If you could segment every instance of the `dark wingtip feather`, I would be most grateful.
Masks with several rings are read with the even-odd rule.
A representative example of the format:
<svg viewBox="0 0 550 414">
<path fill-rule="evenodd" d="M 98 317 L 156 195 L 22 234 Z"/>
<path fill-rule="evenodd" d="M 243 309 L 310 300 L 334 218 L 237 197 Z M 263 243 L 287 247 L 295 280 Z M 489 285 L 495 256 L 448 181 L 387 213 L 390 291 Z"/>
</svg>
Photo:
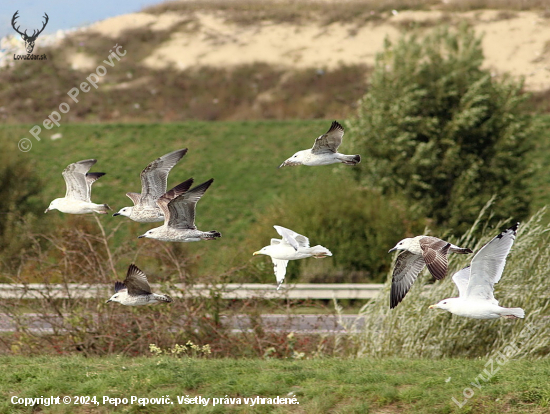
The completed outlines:
<svg viewBox="0 0 550 414">
<path fill-rule="evenodd" d="M 115 284 L 115 293 L 119 292 L 121 290 L 127 289 L 123 282 L 116 281 Z"/>
<path fill-rule="evenodd" d="M 329 133 L 335 130 L 339 130 L 343 132 L 344 132 L 344 128 L 341 124 L 336 121 L 333 121 L 331 125 L 331 126 L 327 132 L 328 133 Z"/>
<path fill-rule="evenodd" d="M 192 185 L 195 179 L 191 178 L 177 185 L 167 192 L 161 196 L 169 200 L 170 200 L 177 197 L 178 196 L 187 192 Z"/>
</svg>

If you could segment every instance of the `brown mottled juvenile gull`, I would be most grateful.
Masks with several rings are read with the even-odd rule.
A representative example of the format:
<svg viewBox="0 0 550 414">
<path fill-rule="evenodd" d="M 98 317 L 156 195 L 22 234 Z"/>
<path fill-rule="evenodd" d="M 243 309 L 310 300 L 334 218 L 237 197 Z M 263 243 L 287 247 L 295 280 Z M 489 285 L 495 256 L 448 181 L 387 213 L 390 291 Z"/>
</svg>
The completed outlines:
<svg viewBox="0 0 550 414">
<path fill-rule="evenodd" d="M 401 302 L 426 264 L 431 274 L 437 279 L 442 279 L 446 276 L 447 270 L 447 256 L 448 252 L 463 254 L 473 253 L 471 249 L 465 248 L 461 248 L 450 243 L 435 237 L 422 235 L 411 238 L 405 238 L 388 251 L 405 250 L 397 257 L 392 277 L 392 282 L 390 298 L 390 308 L 394 308 Z"/>
<path fill-rule="evenodd" d="M 64 198 L 58 198 L 53 200 L 45 212 L 56 209 L 64 213 L 73 214 L 83 214 L 95 212 L 102 214 L 107 214 L 110 207 L 106 204 L 96 204 L 91 201 L 91 187 L 94 182 L 105 174 L 101 172 L 88 173 L 89 169 L 98 161 L 95 159 L 89 159 L 76 162 L 71 164 L 66 167 L 62 174 L 66 184 L 66 194 Z"/>
<path fill-rule="evenodd" d="M 170 171 L 182 158 L 187 153 L 188 149 L 187 148 L 174 151 L 164 155 L 151 162 L 140 174 L 142 189 L 141 194 L 132 192 L 125 193 L 134 203 L 134 207 L 124 207 L 112 216 L 125 216 L 137 222 L 156 222 L 163 221 L 164 217 L 156 202 L 161 196 L 170 197 L 174 198 L 188 190 L 192 184 L 192 180 L 180 184 L 167 192 L 167 178 Z"/>
<path fill-rule="evenodd" d="M 148 305 L 162 302 L 169 303 L 173 301 L 168 295 L 152 293 L 145 273 L 132 263 L 128 269 L 124 282 L 115 282 L 115 294 L 105 303 L 114 302 L 118 302 L 124 305 L 131 306 Z"/>
<path fill-rule="evenodd" d="M 277 282 L 277 289 L 278 291 L 284 281 L 286 273 L 286 268 L 289 260 L 296 260 L 310 257 L 319 258 L 324 258 L 333 254 L 320 244 L 310 248 L 308 238 L 284 227 L 275 225 L 274 227 L 278 233 L 283 237 L 279 239 L 272 238 L 270 246 L 265 246 L 260 250 L 253 253 L 253 255 L 262 254 L 270 256 L 274 265 L 274 270 Z"/>
<path fill-rule="evenodd" d="M 316 139 L 312 148 L 296 152 L 293 156 L 284 161 L 279 167 L 302 165 L 310 166 L 327 165 L 337 163 L 343 163 L 347 165 L 355 165 L 359 163 L 361 159 L 360 155 L 346 155 L 336 152 L 341 144 L 344 133 L 344 127 L 336 121 L 334 121 L 327 132 Z"/>
<path fill-rule="evenodd" d="M 162 226 L 150 230 L 137 238 L 146 237 L 163 241 L 180 242 L 191 242 L 203 240 L 213 240 L 222 236 L 218 231 L 211 231 L 205 232 L 198 230 L 195 224 L 195 218 L 196 204 L 204 194 L 214 180 L 211 179 L 195 187 L 187 192 L 172 199 L 163 196 L 157 201 L 158 207 L 162 210 L 165 222 Z"/>
<path fill-rule="evenodd" d="M 513 245 L 519 223 L 502 232 L 481 248 L 474 256 L 470 265 L 454 274 L 453 279 L 459 291 L 459 297 L 445 299 L 434 305 L 429 306 L 430 309 L 441 309 L 446 310 L 456 315 L 478 319 L 495 319 L 501 317 L 513 319 L 518 318 L 524 318 L 525 314 L 524 310 L 520 308 L 506 308 L 499 306 L 498 302 L 494 297 L 494 284 L 498 283 L 501 278 L 506 262 L 507 257 Z"/>
</svg>

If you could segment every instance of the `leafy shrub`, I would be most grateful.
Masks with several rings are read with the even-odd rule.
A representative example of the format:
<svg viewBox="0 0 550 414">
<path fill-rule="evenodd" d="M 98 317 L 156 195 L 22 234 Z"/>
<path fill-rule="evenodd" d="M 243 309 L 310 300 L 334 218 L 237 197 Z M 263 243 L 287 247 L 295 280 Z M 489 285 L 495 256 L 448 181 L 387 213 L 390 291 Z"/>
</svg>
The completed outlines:
<svg viewBox="0 0 550 414">
<path fill-rule="evenodd" d="M 512 217 L 517 221 L 527 216 L 531 198 L 526 181 L 533 173 L 525 157 L 538 131 L 532 117 L 522 114 L 521 107 L 527 96 L 521 92 L 522 83 L 509 79 L 498 80 L 493 78 L 489 71 L 481 68 L 483 60 L 481 41 L 467 25 L 462 25 L 456 32 L 444 27 L 435 29 L 424 38 L 414 36 L 404 37 L 396 45 L 386 42 L 384 51 L 378 56 L 369 91 L 362 99 L 357 117 L 351 121 L 350 133 L 356 150 L 364 156 L 365 161 L 359 165 L 360 181 L 380 188 L 384 194 L 400 193 L 411 201 L 411 210 L 434 219 L 435 223 L 459 231 L 465 231 L 474 221 L 480 209 L 494 195 L 498 195 L 494 208 L 494 222 Z"/>
<path fill-rule="evenodd" d="M 299 282 L 329 283 L 346 282 L 380 282 L 391 265 L 391 259 L 387 252 L 398 241 L 407 236 L 421 232 L 424 224 L 408 215 L 403 203 L 399 199 L 382 196 L 378 191 L 363 188 L 355 184 L 349 172 L 339 170 L 332 180 L 298 191 L 285 193 L 273 203 L 272 207 L 259 216 L 255 224 L 249 233 L 249 242 L 258 250 L 269 243 L 272 237 L 281 238 L 272 227 L 276 224 L 289 228 L 309 238 L 311 246 L 319 244 L 331 250 L 334 256 L 321 260 L 311 259 L 291 261 L 287 271 L 287 280 L 291 281 L 299 275 Z M 274 279 L 272 265 L 270 260 L 266 262 L 263 282 Z"/>
<path fill-rule="evenodd" d="M 23 160 L 23 154 L 15 149 L 16 141 L 11 143 L 0 143 L 3 148 L 0 149 L 0 249 L 1 253 L 0 260 L 7 269 L 17 266 L 21 249 L 28 245 L 26 237 L 26 230 L 36 223 L 36 216 L 43 213 L 43 208 L 38 200 L 42 185 L 31 164 Z"/>
</svg>

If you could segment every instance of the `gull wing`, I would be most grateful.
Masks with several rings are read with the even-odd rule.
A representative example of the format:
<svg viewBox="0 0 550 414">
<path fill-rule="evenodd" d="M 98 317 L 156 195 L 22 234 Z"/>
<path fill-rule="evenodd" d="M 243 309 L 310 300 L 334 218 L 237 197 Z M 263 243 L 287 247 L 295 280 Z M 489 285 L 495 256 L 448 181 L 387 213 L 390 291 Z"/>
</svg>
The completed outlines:
<svg viewBox="0 0 550 414">
<path fill-rule="evenodd" d="M 124 284 L 123 282 L 116 281 L 115 284 L 115 293 L 119 293 L 118 292 L 123 290 L 127 290 L 127 288 Z"/>
<path fill-rule="evenodd" d="M 471 273 L 471 267 L 467 266 L 454 274 L 452 278 L 453 281 L 456 285 L 458 289 L 459 293 L 459 297 L 463 297 L 465 296 Z"/>
<path fill-rule="evenodd" d="M 189 190 L 192 185 L 195 179 L 191 178 L 177 185 L 162 195 L 162 197 L 169 198 L 170 200 L 175 198 L 180 195 L 183 194 Z"/>
<path fill-rule="evenodd" d="M 134 205 L 138 205 L 140 201 L 141 197 L 141 193 L 129 192 L 125 195 L 131 199 Z"/>
<path fill-rule="evenodd" d="M 451 245 L 450 243 L 434 237 L 427 236 L 420 239 L 419 243 L 423 253 L 422 254 L 424 260 L 431 274 L 437 279 L 442 279 L 446 276 L 448 260 L 447 259 L 447 254 Z"/>
<path fill-rule="evenodd" d="M 276 277 L 277 283 L 277 289 L 278 291 L 283 282 L 285 278 L 287 265 L 288 264 L 288 260 L 283 260 L 271 258 L 274 265 L 274 272 Z"/>
<path fill-rule="evenodd" d="M 292 246 L 296 251 L 300 247 L 305 248 L 309 248 L 309 240 L 308 238 L 282 226 L 274 225 L 274 227 L 278 233 L 282 236 L 284 241 Z"/>
<path fill-rule="evenodd" d="M 335 153 L 342 142 L 342 139 L 344 134 L 344 130 L 343 126 L 334 120 L 326 134 L 320 136 L 316 139 L 314 144 L 311 150 L 312 154 L 331 153 Z"/>
<path fill-rule="evenodd" d="M 281 239 L 277 239 L 273 238 L 272 237 L 270 245 L 277 245 L 281 244 L 282 240 Z"/>
<path fill-rule="evenodd" d="M 187 152 L 187 148 L 168 153 L 158 158 L 152 162 L 142 171 L 140 175 L 142 186 L 140 204 L 143 205 L 155 206 L 155 201 L 165 193 L 167 188 L 167 178 L 170 171 L 181 159 Z"/>
<path fill-rule="evenodd" d="M 167 223 L 168 227 L 183 229 L 196 229 L 195 222 L 195 217 L 196 205 L 197 203 L 212 183 L 214 179 L 213 178 L 178 196 L 167 203 L 168 216 L 165 212 L 165 224 Z M 163 195 L 160 200 L 167 200 Z M 161 207 L 164 213 L 165 210 Z"/>
<path fill-rule="evenodd" d="M 419 274 L 424 267 L 425 263 L 423 257 L 420 255 L 416 255 L 408 251 L 404 251 L 399 254 L 396 260 L 392 276 L 392 283 L 390 295 L 390 308 L 395 308 L 403 299 L 417 278 Z"/>
<path fill-rule="evenodd" d="M 129 296 L 134 296 L 146 294 L 151 294 L 151 290 L 145 273 L 132 263 L 128 269 L 126 278 L 124 281 L 124 285 L 127 287 Z"/>
<path fill-rule="evenodd" d="M 88 202 L 91 202 L 91 188 L 92 184 L 100 178 L 105 175 L 105 173 L 99 172 L 95 172 L 93 173 L 87 173 L 86 176 L 87 191 L 88 197 Z"/>
<path fill-rule="evenodd" d="M 481 248 L 475 255 L 471 263 L 471 274 L 465 294 L 466 298 L 495 301 L 493 292 L 494 286 L 500 280 L 506 263 L 506 259 L 513 245 L 519 223 L 515 225 L 499 234 Z"/>
<path fill-rule="evenodd" d="M 88 181 L 86 174 L 97 161 L 96 159 L 87 159 L 89 160 L 84 160 L 68 165 L 64 170 L 62 174 L 66 184 L 66 193 L 65 197 L 83 201 L 90 202 L 91 184 L 98 178 L 97 174 L 104 174 L 102 173 L 94 173 L 96 178 L 92 178 Z"/>
</svg>

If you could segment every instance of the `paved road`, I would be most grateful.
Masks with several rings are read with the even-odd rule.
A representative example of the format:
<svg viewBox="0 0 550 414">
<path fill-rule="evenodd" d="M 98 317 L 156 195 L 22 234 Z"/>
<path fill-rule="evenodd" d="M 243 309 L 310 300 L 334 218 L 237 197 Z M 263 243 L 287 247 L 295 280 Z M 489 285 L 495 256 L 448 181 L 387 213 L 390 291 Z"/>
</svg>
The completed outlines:
<svg viewBox="0 0 550 414">
<path fill-rule="evenodd" d="M 331 334 L 345 331 L 353 326 L 360 329 L 364 324 L 364 317 L 359 317 L 356 315 L 342 315 L 343 326 L 339 322 L 338 317 L 331 315 L 294 315 L 266 314 L 260 316 L 262 323 L 262 329 L 267 332 L 285 332 L 308 333 Z M 228 325 L 233 333 L 251 332 L 254 328 L 249 315 L 235 315 L 231 316 L 222 316 L 221 323 Z M 42 320 L 38 314 L 28 314 L 27 324 L 32 332 L 45 334 L 53 332 L 52 323 L 61 322 L 60 317 L 51 315 L 50 322 Z M 0 332 L 15 332 L 16 326 L 12 319 L 6 314 L 0 314 Z"/>
</svg>

